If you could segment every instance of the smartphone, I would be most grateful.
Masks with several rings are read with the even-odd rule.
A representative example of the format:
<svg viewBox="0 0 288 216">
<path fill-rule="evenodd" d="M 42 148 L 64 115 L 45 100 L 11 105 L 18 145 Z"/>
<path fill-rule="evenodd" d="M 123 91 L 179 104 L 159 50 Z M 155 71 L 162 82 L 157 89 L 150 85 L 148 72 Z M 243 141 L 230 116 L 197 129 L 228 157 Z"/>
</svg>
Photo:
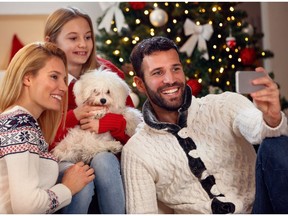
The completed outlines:
<svg viewBox="0 0 288 216">
<path fill-rule="evenodd" d="M 260 77 L 265 76 L 265 74 L 261 72 L 251 71 L 237 71 L 235 75 L 236 92 L 242 94 L 250 94 L 250 93 L 258 91 L 266 87 L 263 85 L 253 85 L 251 81 Z"/>
</svg>

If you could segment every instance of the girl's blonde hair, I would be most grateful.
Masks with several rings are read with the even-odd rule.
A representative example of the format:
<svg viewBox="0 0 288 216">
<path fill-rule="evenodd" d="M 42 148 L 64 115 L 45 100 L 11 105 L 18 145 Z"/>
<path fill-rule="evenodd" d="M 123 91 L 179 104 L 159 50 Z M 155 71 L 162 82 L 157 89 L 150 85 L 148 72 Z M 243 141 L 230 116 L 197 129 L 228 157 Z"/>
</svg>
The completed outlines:
<svg viewBox="0 0 288 216">
<path fill-rule="evenodd" d="M 49 37 L 49 41 L 55 43 L 58 36 L 61 31 L 63 26 L 68 22 L 73 19 L 81 17 L 85 19 L 88 23 L 90 27 L 92 35 L 92 37 L 93 49 L 91 54 L 87 61 L 83 66 L 81 71 L 81 75 L 87 71 L 92 70 L 99 67 L 100 65 L 96 59 L 95 40 L 95 36 L 91 19 L 88 14 L 75 7 L 64 7 L 58 9 L 51 14 L 49 16 L 46 21 L 44 32 L 44 37 Z"/>
<path fill-rule="evenodd" d="M 27 45 L 18 51 L 11 61 L 3 78 L 0 88 L 0 112 L 2 112 L 8 108 L 16 104 L 18 100 L 23 89 L 23 79 L 26 74 L 30 73 L 35 76 L 37 75 L 39 70 L 43 68 L 48 60 L 52 58 L 58 58 L 64 62 L 66 72 L 66 76 L 68 76 L 67 61 L 65 53 L 54 44 L 49 42 L 35 42 Z M 42 112 L 37 121 L 38 121 L 44 137 L 49 145 L 53 142 L 55 135 L 60 124 L 64 124 L 67 110 L 68 99 L 67 92 L 62 101 L 61 111 L 46 110 Z M 67 86 L 67 79 L 66 84 Z"/>
</svg>

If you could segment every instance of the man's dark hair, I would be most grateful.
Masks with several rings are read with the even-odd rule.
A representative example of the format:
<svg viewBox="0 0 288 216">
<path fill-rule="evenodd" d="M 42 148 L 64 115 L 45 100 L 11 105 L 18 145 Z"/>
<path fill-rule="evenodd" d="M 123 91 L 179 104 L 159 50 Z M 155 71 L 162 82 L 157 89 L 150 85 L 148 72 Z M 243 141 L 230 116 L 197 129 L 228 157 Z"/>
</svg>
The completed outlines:
<svg viewBox="0 0 288 216">
<path fill-rule="evenodd" d="M 151 38 L 145 39 L 143 40 L 134 47 L 130 55 L 130 60 L 132 64 L 137 76 L 141 78 L 142 80 L 144 79 L 144 75 L 142 70 L 142 66 L 143 58 L 157 51 L 167 51 L 171 49 L 172 49 L 176 50 L 179 55 L 179 51 L 177 45 L 171 40 L 165 37 L 161 36 L 156 36 Z"/>
</svg>

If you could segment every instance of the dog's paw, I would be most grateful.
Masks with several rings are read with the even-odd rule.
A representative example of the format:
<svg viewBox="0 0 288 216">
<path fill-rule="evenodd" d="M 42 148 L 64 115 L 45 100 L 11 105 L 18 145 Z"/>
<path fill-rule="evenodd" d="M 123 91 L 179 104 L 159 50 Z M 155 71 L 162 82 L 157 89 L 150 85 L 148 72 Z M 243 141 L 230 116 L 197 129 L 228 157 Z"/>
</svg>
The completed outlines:
<svg viewBox="0 0 288 216">
<path fill-rule="evenodd" d="M 113 141 L 113 144 L 111 144 L 108 150 L 114 154 L 116 154 L 122 151 L 123 145 L 119 142 L 117 142 Z"/>
<path fill-rule="evenodd" d="M 93 112 L 93 115 L 94 119 L 99 119 L 103 117 L 103 115 L 104 117 L 107 112 L 107 110 L 108 109 L 104 108 L 100 110 L 98 110 Z"/>
</svg>

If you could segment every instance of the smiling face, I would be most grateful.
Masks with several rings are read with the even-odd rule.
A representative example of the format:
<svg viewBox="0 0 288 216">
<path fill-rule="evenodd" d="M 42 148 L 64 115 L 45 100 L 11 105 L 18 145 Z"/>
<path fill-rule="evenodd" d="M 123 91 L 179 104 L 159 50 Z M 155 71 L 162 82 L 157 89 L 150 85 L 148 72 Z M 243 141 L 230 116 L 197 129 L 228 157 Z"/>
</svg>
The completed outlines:
<svg viewBox="0 0 288 216">
<path fill-rule="evenodd" d="M 69 21 L 62 27 L 61 31 L 57 37 L 56 42 L 57 46 L 63 50 L 67 56 L 69 73 L 73 70 L 70 68 L 81 68 L 77 70 L 80 73 L 82 66 L 88 59 L 93 49 L 93 42 L 94 38 L 92 38 L 92 32 L 88 22 L 82 17 L 78 17 Z M 72 74 L 77 78 L 81 75 L 79 74 Z"/>
<path fill-rule="evenodd" d="M 183 103 L 183 95 L 185 87 L 185 77 L 181 63 L 178 54 L 175 49 L 171 49 L 167 51 L 157 51 L 148 56 L 144 56 L 142 64 L 142 69 L 144 73 L 144 82 L 138 77 L 135 81 L 139 90 L 146 94 L 155 110 L 172 111 L 177 111 Z"/>
<path fill-rule="evenodd" d="M 38 118 L 44 110 L 50 110 L 59 111 L 61 110 L 62 100 L 64 97 L 67 90 L 66 79 L 67 79 L 66 75 L 65 66 L 62 60 L 56 57 L 51 57 L 46 63 L 44 67 L 40 69 L 36 75 L 32 75 L 31 73 L 25 74 L 23 82 L 24 86 L 24 90 L 21 96 L 25 99 L 19 104 L 21 105 L 31 112 L 34 117 Z"/>
</svg>

